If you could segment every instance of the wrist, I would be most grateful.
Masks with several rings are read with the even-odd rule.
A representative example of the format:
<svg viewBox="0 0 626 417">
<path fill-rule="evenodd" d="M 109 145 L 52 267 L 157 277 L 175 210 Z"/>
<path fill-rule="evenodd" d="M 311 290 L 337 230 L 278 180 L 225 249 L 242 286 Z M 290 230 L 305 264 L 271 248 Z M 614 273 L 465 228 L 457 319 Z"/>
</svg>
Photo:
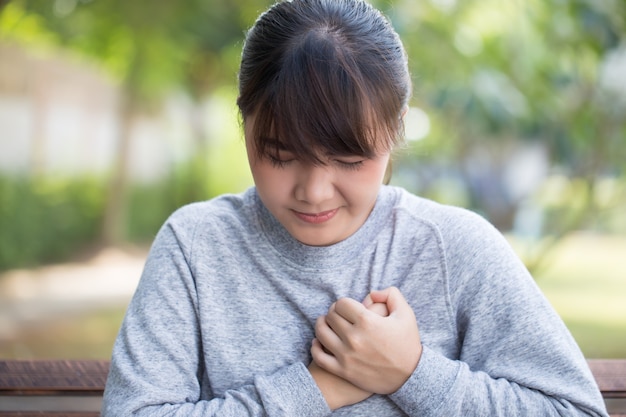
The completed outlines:
<svg viewBox="0 0 626 417">
<path fill-rule="evenodd" d="M 319 367 L 315 362 L 311 362 L 308 369 L 331 410 L 335 410 L 342 407 L 360 402 L 368 398 L 372 394 L 357 387 L 345 380 Z"/>
<path fill-rule="evenodd" d="M 328 375 L 312 361 L 308 368 L 314 380 L 322 394 L 330 409 L 334 410 L 341 407 L 335 397 L 329 383 Z"/>
</svg>

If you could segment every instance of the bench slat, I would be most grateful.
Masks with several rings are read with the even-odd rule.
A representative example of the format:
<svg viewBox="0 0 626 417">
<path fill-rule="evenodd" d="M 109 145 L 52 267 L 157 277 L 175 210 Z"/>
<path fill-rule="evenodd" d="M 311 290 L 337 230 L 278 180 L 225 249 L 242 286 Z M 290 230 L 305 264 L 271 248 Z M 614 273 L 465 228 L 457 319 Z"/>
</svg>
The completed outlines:
<svg viewBox="0 0 626 417">
<path fill-rule="evenodd" d="M 622 359 L 589 359 L 588 363 L 602 393 L 605 398 L 626 398 L 626 360 Z"/>
<path fill-rule="evenodd" d="M 0 412 L 0 417 L 40 417 L 44 416 L 51 417 L 99 417 L 101 413 L 97 412 L 50 412 L 46 411 L 34 412 Z"/>
<path fill-rule="evenodd" d="M 32 361 L 10 360 L 1 360 L 0 365 L 0 395 L 48 395 L 52 394 L 61 395 L 77 395 L 81 394 L 90 395 L 102 394 L 104 389 L 109 367 L 109 361 L 101 360 L 38 360 Z"/>
<path fill-rule="evenodd" d="M 71 396 L 85 396 L 102 397 L 109 369 L 109 360 L 36 360 L 32 361 L 0 359 L 0 404 L 4 396 L 7 401 L 9 397 L 35 397 L 52 396 L 60 398 L 65 396 L 69 400 Z M 626 417 L 626 359 L 589 359 L 588 363 L 605 400 L 612 417 Z M 59 411 L 67 408 L 54 408 L 48 411 L 20 411 L 13 408 L 0 407 L 0 417 L 38 417 L 42 416 L 61 417 L 96 417 L 100 413 L 87 409 L 80 411 L 74 406 L 72 411 Z M 28 410 L 40 410 L 37 408 L 29 408 Z"/>
</svg>

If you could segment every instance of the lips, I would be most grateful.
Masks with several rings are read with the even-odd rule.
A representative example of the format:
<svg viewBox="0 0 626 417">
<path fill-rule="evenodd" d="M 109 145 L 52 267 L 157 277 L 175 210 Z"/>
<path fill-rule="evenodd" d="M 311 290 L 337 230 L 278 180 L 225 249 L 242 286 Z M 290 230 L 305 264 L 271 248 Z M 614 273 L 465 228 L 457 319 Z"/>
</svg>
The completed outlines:
<svg viewBox="0 0 626 417">
<path fill-rule="evenodd" d="M 323 223 L 330 220 L 335 216 L 339 209 L 338 208 L 326 211 L 318 213 L 305 213 L 293 210 L 294 214 L 301 220 L 308 223 L 314 224 L 318 224 Z"/>
</svg>

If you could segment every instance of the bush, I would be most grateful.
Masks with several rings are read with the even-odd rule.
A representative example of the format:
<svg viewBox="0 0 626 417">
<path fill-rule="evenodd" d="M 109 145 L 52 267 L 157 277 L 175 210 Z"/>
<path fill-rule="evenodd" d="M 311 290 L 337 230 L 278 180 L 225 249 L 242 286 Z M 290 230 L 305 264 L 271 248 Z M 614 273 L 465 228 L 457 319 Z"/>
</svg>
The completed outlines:
<svg viewBox="0 0 626 417">
<path fill-rule="evenodd" d="M 46 263 L 62 261 L 83 248 L 93 246 L 100 242 L 103 217 L 106 204 L 107 186 L 105 178 L 83 178 L 13 177 L 0 175 L 0 271 L 20 267 L 32 267 Z M 180 206 L 210 197 L 208 178 L 204 165 L 190 162 L 175 169 L 172 175 L 160 182 L 147 185 L 131 184 L 126 204 L 124 239 L 134 243 L 149 243 L 169 215 Z"/>
<path fill-rule="evenodd" d="M 85 178 L 72 180 L 53 178 L 14 177 L 0 176 L 0 271 L 12 268 L 34 266 L 42 263 L 56 261 L 69 257 L 76 250 L 97 239 L 104 208 L 104 183 L 98 179 Z"/>
<path fill-rule="evenodd" d="M 137 243 L 151 242 L 161 226 L 170 214 L 180 207 L 192 202 L 206 200 L 212 196 L 205 167 L 201 162 L 199 157 L 195 161 L 176 167 L 170 177 L 161 182 L 147 185 L 135 185 L 131 187 L 128 207 L 126 228 L 127 238 L 131 241 Z"/>
</svg>

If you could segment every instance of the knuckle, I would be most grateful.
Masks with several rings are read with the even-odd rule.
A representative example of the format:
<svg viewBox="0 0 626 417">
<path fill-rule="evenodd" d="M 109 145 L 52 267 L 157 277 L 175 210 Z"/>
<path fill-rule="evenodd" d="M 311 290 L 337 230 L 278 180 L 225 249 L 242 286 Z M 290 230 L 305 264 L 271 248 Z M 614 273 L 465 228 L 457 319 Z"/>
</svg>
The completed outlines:
<svg viewBox="0 0 626 417">
<path fill-rule="evenodd" d="M 360 335 L 359 334 L 355 334 L 348 339 L 348 344 L 350 348 L 351 351 L 356 352 L 362 352 L 365 346 L 365 342 L 364 338 Z"/>
<path fill-rule="evenodd" d="M 374 320 L 378 317 L 372 314 L 372 311 L 365 310 L 359 314 L 358 321 L 358 327 L 364 332 L 369 332 L 376 331 L 376 324 Z"/>
</svg>

